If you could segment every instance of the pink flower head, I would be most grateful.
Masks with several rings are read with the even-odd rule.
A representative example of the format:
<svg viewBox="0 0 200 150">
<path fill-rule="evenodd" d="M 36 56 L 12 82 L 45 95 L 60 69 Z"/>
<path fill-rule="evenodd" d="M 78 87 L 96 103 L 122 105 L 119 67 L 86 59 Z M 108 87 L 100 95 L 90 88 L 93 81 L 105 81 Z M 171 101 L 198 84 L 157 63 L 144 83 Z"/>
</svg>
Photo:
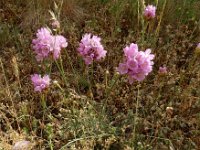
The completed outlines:
<svg viewBox="0 0 200 150">
<path fill-rule="evenodd" d="M 53 52 L 53 57 L 54 59 L 58 59 L 60 55 L 61 50 L 62 48 L 66 48 L 68 45 L 68 44 L 65 37 L 64 37 L 60 35 L 57 35 L 53 37 L 53 49 L 54 47 Z"/>
<path fill-rule="evenodd" d="M 149 5 L 145 8 L 144 12 L 144 16 L 149 20 L 155 18 L 156 12 L 156 7 L 152 5 Z"/>
<path fill-rule="evenodd" d="M 150 49 L 148 49 L 144 52 L 142 51 L 138 51 L 138 47 L 137 44 L 131 43 L 130 46 L 126 46 L 124 49 L 124 51 L 125 59 L 123 63 L 120 63 L 118 68 L 117 69 L 120 74 L 127 74 L 128 76 L 129 83 L 132 84 L 135 80 L 140 81 L 144 80 L 147 75 L 152 71 L 152 65 L 154 64 L 152 60 L 154 59 L 154 55 L 152 54 Z"/>
<path fill-rule="evenodd" d="M 52 43 L 53 39 L 53 36 L 52 36 L 50 31 L 46 28 L 42 28 L 38 30 L 36 34 L 37 38 L 32 40 L 32 42 L 33 46 L 32 46 L 36 54 L 36 57 L 37 61 L 40 61 L 47 57 L 48 57 L 49 53 L 52 51 L 53 51 Z"/>
<path fill-rule="evenodd" d="M 41 61 L 45 58 L 49 57 L 50 54 L 53 54 L 53 58 L 56 59 L 58 59 L 59 58 L 61 49 L 67 47 L 68 44 L 66 40 L 63 36 L 59 35 L 54 36 L 49 30 L 50 29 L 44 28 L 42 28 L 37 31 L 36 36 L 37 38 L 32 40 L 32 43 L 35 54 L 36 52 L 36 57 L 37 61 Z"/>
<path fill-rule="evenodd" d="M 91 64 L 93 61 L 94 60 L 98 61 L 106 56 L 107 51 L 105 51 L 103 46 L 100 41 L 101 41 L 101 38 L 100 37 L 89 34 L 85 34 L 82 38 L 82 39 L 79 45 L 78 51 L 79 53 L 83 58 L 86 64 L 87 65 Z"/>
<path fill-rule="evenodd" d="M 51 79 L 50 79 L 49 75 L 44 75 L 42 78 L 41 75 L 35 74 L 31 76 L 32 84 L 33 82 L 35 92 L 42 92 L 42 90 L 47 89 L 45 88 L 49 87 Z"/>
<path fill-rule="evenodd" d="M 126 46 L 124 49 L 124 53 L 126 57 L 134 57 L 138 52 L 138 45 L 133 43 L 131 43 L 130 46 Z"/>
<path fill-rule="evenodd" d="M 158 70 L 159 74 L 166 74 L 167 73 L 167 69 L 164 65 L 164 67 L 159 67 L 159 72 Z"/>
</svg>

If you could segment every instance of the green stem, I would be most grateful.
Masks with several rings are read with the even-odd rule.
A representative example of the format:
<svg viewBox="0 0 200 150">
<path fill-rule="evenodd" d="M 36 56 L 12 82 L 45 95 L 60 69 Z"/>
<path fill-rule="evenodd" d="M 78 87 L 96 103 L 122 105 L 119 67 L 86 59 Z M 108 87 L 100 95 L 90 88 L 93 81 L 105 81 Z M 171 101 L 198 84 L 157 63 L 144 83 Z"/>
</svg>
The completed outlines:
<svg viewBox="0 0 200 150">
<path fill-rule="evenodd" d="M 62 63 L 61 57 L 60 59 L 60 66 L 59 64 L 56 59 L 56 61 L 55 61 L 60 73 L 61 73 L 61 74 L 66 86 L 68 85 L 67 82 L 67 81 L 64 70 Z"/>
<path fill-rule="evenodd" d="M 164 13 L 165 8 L 166 6 L 167 0 L 165 0 L 163 5 L 160 17 L 158 25 L 156 29 L 156 33 L 155 34 L 157 38 L 159 36 L 160 28 L 162 20 Z"/>
<path fill-rule="evenodd" d="M 93 138 L 95 139 L 96 138 L 101 138 L 105 136 L 109 136 L 109 134 L 102 134 L 100 135 L 94 136 L 90 136 L 78 138 L 74 139 L 70 141 L 65 145 L 60 148 L 59 150 L 64 150 L 69 146 L 74 143 L 78 141 L 85 140 Z"/>
<path fill-rule="evenodd" d="M 64 68 L 62 62 L 62 58 L 58 59 L 60 60 L 61 70 L 64 76 L 67 77 L 65 75 Z"/>
<path fill-rule="evenodd" d="M 60 7 L 58 13 L 58 19 L 60 20 L 61 9 L 62 9 L 63 4 L 63 0 L 61 0 Z"/>
<path fill-rule="evenodd" d="M 156 0 L 156 9 L 158 6 L 158 1 L 160 0 Z"/>
<path fill-rule="evenodd" d="M 119 78 L 118 74 L 117 76 L 116 74 L 113 79 L 111 81 L 111 87 L 110 88 L 106 88 L 106 98 L 103 104 L 102 114 L 103 112 L 105 114 L 106 107 L 107 105 L 108 99 L 112 90 L 116 84 Z"/>
<path fill-rule="evenodd" d="M 138 112 L 139 98 L 139 89 L 140 85 L 138 85 L 137 88 L 137 97 L 136 106 L 136 110 L 134 120 L 133 134 L 133 143 L 137 142 L 136 141 L 136 128 L 137 122 Z"/>
<path fill-rule="evenodd" d="M 47 109 L 46 103 L 45 94 L 43 93 L 41 94 L 41 98 L 42 112 L 42 121 L 44 124 L 45 117 L 46 107 Z M 41 129 L 40 136 L 43 137 L 43 129 Z"/>
<path fill-rule="evenodd" d="M 52 63 L 53 63 L 51 58 L 50 62 L 50 66 L 48 68 L 48 73 L 51 74 L 52 68 Z"/>
<path fill-rule="evenodd" d="M 138 3 L 138 7 L 137 12 L 138 14 L 137 18 L 138 16 L 138 29 L 139 31 L 140 23 L 140 1 L 139 0 L 137 1 Z M 138 31 L 138 33 L 139 33 L 139 32 Z"/>
<path fill-rule="evenodd" d="M 76 74 L 76 72 L 72 64 L 72 62 L 67 51 L 65 51 L 66 53 L 67 58 L 69 63 L 74 75 Z"/>
<path fill-rule="evenodd" d="M 87 78 L 89 85 L 89 89 L 91 93 L 93 99 L 92 86 L 93 82 L 94 84 L 93 77 L 93 64 L 92 62 L 91 75 L 90 74 L 90 70 L 88 66 L 87 66 L 86 70 L 87 68 L 87 77 L 89 78 Z"/>
<path fill-rule="evenodd" d="M 91 84 L 95 83 L 94 82 L 93 78 L 94 80 L 94 63 L 92 61 L 92 65 L 91 68 L 92 66 L 91 71 L 91 79 L 92 83 Z"/>
<path fill-rule="evenodd" d="M 49 140 L 50 150 L 53 150 L 53 144 L 51 139 Z"/>
<path fill-rule="evenodd" d="M 145 28 L 144 18 L 142 13 L 141 14 L 141 18 L 142 32 L 142 44 L 144 42 Z M 141 12 L 145 12 L 144 11 L 145 7 L 145 1 L 144 0 L 140 0 L 140 4 Z"/>
<path fill-rule="evenodd" d="M 44 113 L 47 107 L 46 105 L 45 94 L 42 94 L 41 97 L 41 103 L 43 110 Z"/>
</svg>

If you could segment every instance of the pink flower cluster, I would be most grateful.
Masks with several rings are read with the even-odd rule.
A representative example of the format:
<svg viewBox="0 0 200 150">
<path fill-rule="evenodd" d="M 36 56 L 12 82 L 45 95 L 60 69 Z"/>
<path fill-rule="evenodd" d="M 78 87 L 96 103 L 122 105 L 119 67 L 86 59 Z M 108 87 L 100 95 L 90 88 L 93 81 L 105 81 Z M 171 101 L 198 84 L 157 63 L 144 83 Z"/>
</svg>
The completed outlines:
<svg viewBox="0 0 200 150">
<path fill-rule="evenodd" d="M 31 76 L 32 84 L 33 82 L 35 92 L 41 92 L 45 89 L 49 87 L 51 79 L 50 79 L 49 75 L 44 75 L 42 78 L 41 75 L 35 74 Z"/>
<path fill-rule="evenodd" d="M 66 38 L 60 35 L 52 35 L 48 28 L 42 28 L 38 30 L 36 34 L 37 38 L 32 40 L 32 46 L 36 54 L 36 57 L 37 61 L 41 61 L 45 58 L 46 58 L 51 54 L 53 54 L 53 58 L 56 59 L 58 59 L 60 55 L 61 50 L 62 48 L 66 48 L 68 45 Z"/>
<path fill-rule="evenodd" d="M 144 80 L 147 75 L 152 71 L 152 65 L 154 64 L 152 60 L 154 59 L 154 55 L 149 53 L 151 53 L 151 51 L 152 50 L 148 49 L 144 52 L 142 51 L 138 51 L 138 45 L 133 43 L 131 43 L 130 46 L 126 46 L 124 49 L 124 51 L 125 59 L 123 63 L 120 63 L 118 68 L 117 69 L 120 74 L 127 74 L 128 76 L 129 83 L 132 84 L 135 80 L 140 81 Z"/>
<path fill-rule="evenodd" d="M 156 12 L 156 7 L 152 5 L 149 5 L 145 8 L 144 12 L 144 16 L 149 20 L 155 18 Z"/>
<path fill-rule="evenodd" d="M 158 73 L 161 74 L 167 74 L 167 67 L 165 66 L 163 67 L 159 67 L 159 69 Z"/>
<path fill-rule="evenodd" d="M 83 58 L 86 64 L 87 65 L 91 64 L 93 61 L 94 60 L 98 61 L 106 56 L 107 51 L 105 51 L 103 46 L 102 45 L 100 41 L 101 41 L 101 38 L 97 37 L 99 36 L 94 36 L 93 34 L 93 36 L 90 34 L 85 34 L 82 38 L 82 39 L 79 45 L 78 51 Z"/>
</svg>

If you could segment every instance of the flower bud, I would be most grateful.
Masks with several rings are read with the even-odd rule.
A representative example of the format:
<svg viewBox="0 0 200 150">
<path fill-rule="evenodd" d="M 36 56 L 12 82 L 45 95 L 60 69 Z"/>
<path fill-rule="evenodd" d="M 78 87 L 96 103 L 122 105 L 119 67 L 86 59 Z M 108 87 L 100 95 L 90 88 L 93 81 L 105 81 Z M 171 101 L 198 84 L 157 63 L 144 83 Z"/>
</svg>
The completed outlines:
<svg viewBox="0 0 200 150">
<path fill-rule="evenodd" d="M 144 15 L 147 20 L 149 20 L 155 18 L 156 14 L 156 7 L 152 5 L 148 5 L 145 9 L 144 11 Z"/>
<path fill-rule="evenodd" d="M 161 75 L 167 74 L 167 69 L 164 65 L 164 67 L 159 67 L 159 69 L 158 73 Z"/>
<path fill-rule="evenodd" d="M 60 24 L 58 20 L 53 20 L 52 24 L 51 24 L 54 29 L 59 29 L 60 28 Z"/>
<path fill-rule="evenodd" d="M 174 111 L 173 107 L 167 107 L 166 109 L 166 113 L 168 116 L 172 116 L 173 114 L 173 109 Z"/>
</svg>

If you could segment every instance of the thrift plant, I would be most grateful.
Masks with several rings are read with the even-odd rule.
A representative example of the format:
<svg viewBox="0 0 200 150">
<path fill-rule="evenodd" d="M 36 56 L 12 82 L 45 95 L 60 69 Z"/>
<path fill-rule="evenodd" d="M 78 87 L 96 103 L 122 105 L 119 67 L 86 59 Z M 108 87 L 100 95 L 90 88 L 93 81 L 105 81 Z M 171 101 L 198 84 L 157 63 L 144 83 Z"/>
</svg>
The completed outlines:
<svg viewBox="0 0 200 150">
<path fill-rule="evenodd" d="M 79 45 L 78 51 L 83 58 L 85 62 L 86 66 L 87 65 L 91 64 L 94 60 L 98 61 L 105 57 L 107 52 L 106 50 L 105 52 L 103 45 L 101 43 L 101 38 L 97 36 L 86 33 L 82 38 L 82 39 Z"/>
<path fill-rule="evenodd" d="M 50 79 L 49 75 L 44 75 L 42 78 L 41 75 L 37 74 L 35 74 L 31 76 L 32 84 L 33 82 L 35 92 L 41 92 L 45 89 L 49 87 L 51 79 Z"/>
<path fill-rule="evenodd" d="M 156 7 L 152 5 L 148 5 L 145 9 L 144 11 L 144 15 L 147 20 L 149 20 L 155 18 L 156 14 Z"/>
<path fill-rule="evenodd" d="M 49 57 L 50 54 L 52 54 L 54 59 L 58 59 L 60 55 L 61 50 L 62 48 L 66 48 L 68 45 L 66 38 L 60 35 L 52 35 L 51 31 L 49 29 L 45 28 L 42 28 L 38 30 L 36 34 L 37 38 L 32 40 L 32 49 L 33 47 L 35 54 L 36 52 L 36 57 L 37 61 L 41 61 L 45 58 Z"/>
<path fill-rule="evenodd" d="M 199 35 L 200 31 L 199 25 L 198 0 L 185 0 L 182 5 L 181 0 L 172 1 L 152 1 L 155 5 L 147 5 L 150 1 L 140 0 L 136 1 L 132 0 L 119 1 L 109 0 L 79 1 L 65 0 L 49 1 L 45 0 L 16 2 L 1 0 L 0 26 L 0 70 L 0 150 L 27 150 L 31 149 L 35 150 L 98 149 L 112 149 L 116 150 L 127 149 L 141 150 L 160 149 L 183 149 L 194 150 L 200 147 L 200 138 L 199 134 L 200 124 L 199 106 L 200 88 L 200 64 L 199 60 L 200 50 Z M 131 84 L 121 82 L 121 74 Z M 149 79 L 145 79 L 153 71 L 154 63 L 156 68 Z M 29 55 L 30 40 L 33 56 Z M 139 44 L 143 47 L 150 47 L 155 50 L 139 48 Z M 99 61 L 106 59 L 104 63 L 100 66 Z M 36 33 L 32 33 L 29 29 L 35 29 Z M 109 58 L 105 58 L 107 53 L 109 49 Z M 91 33 L 96 33 L 103 36 L 100 37 Z M 46 14 L 51 7 L 50 14 Z M 46 22 L 49 26 L 42 26 Z M 68 51 L 61 52 L 68 47 Z M 70 47 L 67 46 L 70 40 Z M 66 39 L 64 35 L 71 40 Z"/>
<path fill-rule="evenodd" d="M 33 48 L 36 54 L 36 57 L 37 61 L 41 61 L 49 55 L 50 51 L 53 51 L 52 44 L 52 36 L 50 31 L 46 28 L 42 28 L 38 30 L 36 34 L 37 38 L 32 40 L 32 44 L 33 44 L 32 48 Z"/>
<path fill-rule="evenodd" d="M 60 57 L 60 53 L 62 48 L 66 48 L 68 45 L 67 41 L 66 40 L 63 36 L 59 35 L 55 35 L 57 36 L 53 36 L 53 57 L 54 59 L 58 59 Z"/>
<path fill-rule="evenodd" d="M 138 45 L 133 43 L 131 43 L 130 46 L 126 46 L 124 49 L 124 53 L 125 59 L 124 57 L 124 62 L 119 64 L 119 66 L 117 69 L 119 73 L 123 75 L 123 74 L 127 74 L 128 76 L 129 83 L 131 84 L 135 81 L 140 81 L 144 80 L 147 75 L 152 71 L 152 65 L 154 64 L 152 60 L 154 59 L 154 55 L 152 54 L 150 49 L 148 49 L 144 52 L 142 51 L 138 51 Z"/>
</svg>

